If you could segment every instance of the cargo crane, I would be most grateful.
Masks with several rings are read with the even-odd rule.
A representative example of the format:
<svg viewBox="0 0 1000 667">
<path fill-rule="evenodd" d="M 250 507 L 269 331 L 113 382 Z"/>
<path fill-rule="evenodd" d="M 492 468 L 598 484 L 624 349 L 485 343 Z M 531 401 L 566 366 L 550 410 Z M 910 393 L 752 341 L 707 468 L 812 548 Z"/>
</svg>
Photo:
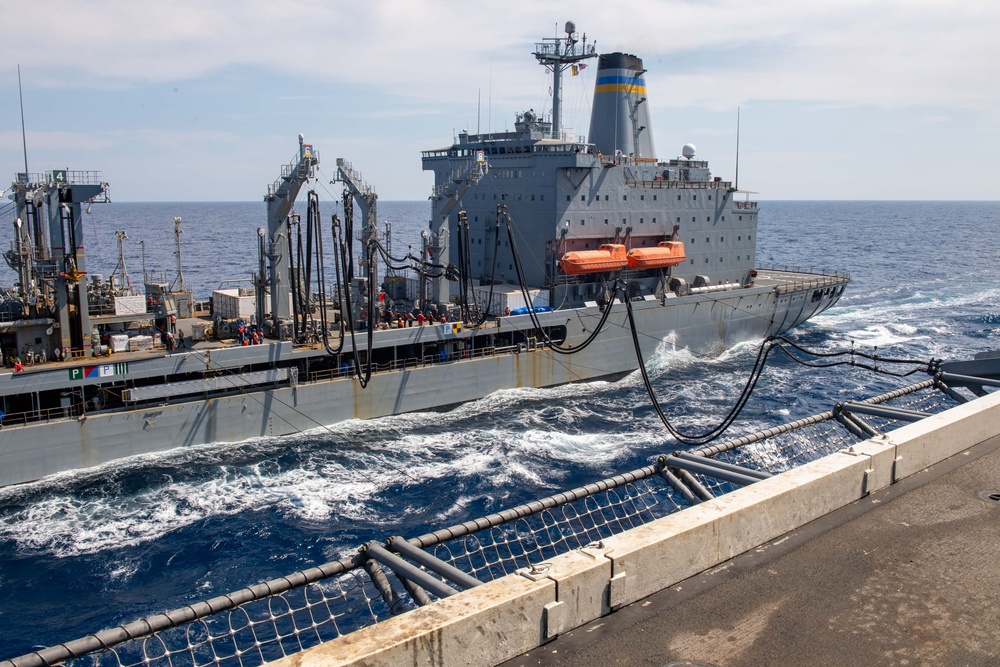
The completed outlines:
<svg viewBox="0 0 1000 667">
<path fill-rule="evenodd" d="M 267 224 L 266 239 L 269 274 L 267 286 L 270 291 L 270 327 L 271 335 L 278 338 L 284 338 L 282 327 L 290 322 L 291 314 L 290 291 L 292 287 L 289 251 L 289 215 L 301 187 L 314 176 L 315 168 L 319 163 L 319 155 L 310 144 L 304 144 L 304 136 L 299 134 L 299 151 L 288 164 L 282 166 L 281 176 L 270 187 L 264 199 L 267 205 Z M 263 294 L 258 294 L 258 302 L 263 300 Z"/>
<path fill-rule="evenodd" d="M 91 325 L 84 251 L 83 204 L 108 202 L 108 185 L 100 180 L 99 172 L 87 171 L 54 170 L 43 174 L 20 173 L 12 186 L 12 198 L 15 203 L 15 241 L 12 249 L 5 254 L 6 261 L 19 275 L 18 293 L 22 303 L 21 322 L 16 341 L 5 341 L 3 346 L 20 350 L 27 341 L 42 341 L 40 352 L 59 358 L 85 354 L 90 343 Z M 48 222 L 47 236 L 43 220 L 43 210 Z"/>
</svg>

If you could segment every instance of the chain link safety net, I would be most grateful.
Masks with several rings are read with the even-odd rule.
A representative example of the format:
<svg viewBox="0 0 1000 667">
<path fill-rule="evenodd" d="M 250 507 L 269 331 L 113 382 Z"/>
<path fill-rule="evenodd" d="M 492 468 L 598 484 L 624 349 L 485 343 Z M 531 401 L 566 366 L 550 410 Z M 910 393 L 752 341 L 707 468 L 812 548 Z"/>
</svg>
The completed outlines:
<svg viewBox="0 0 1000 667">
<path fill-rule="evenodd" d="M 342 560 L 264 584 L 23 656 L 1 663 L 0 667 L 38 667 L 60 663 L 83 667 L 256 667 L 342 636 L 418 606 L 435 598 L 388 568 L 373 581 L 371 561 L 358 554 Z M 689 506 L 688 502 L 664 479 L 661 463 L 408 541 L 432 556 L 485 583 L 645 524 Z M 832 411 L 691 452 L 743 468 L 776 474 L 842 449 L 864 440 L 837 422 Z M 956 401 L 927 381 L 864 401 L 934 414 L 956 405 Z M 740 486 L 699 472 L 691 475 L 715 497 Z M 866 423 L 881 434 L 903 425 L 903 421 L 865 415 Z"/>
</svg>

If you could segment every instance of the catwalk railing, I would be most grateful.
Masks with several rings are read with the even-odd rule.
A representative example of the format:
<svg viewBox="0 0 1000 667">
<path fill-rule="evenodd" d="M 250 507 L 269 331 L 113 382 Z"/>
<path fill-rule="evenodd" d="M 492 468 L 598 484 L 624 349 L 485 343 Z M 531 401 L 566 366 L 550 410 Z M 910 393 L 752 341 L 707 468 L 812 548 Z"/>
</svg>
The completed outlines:
<svg viewBox="0 0 1000 667">
<path fill-rule="evenodd" d="M 642 525 L 718 495 L 822 457 L 889 430 L 969 400 L 964 393 L 946 385 L 940 376 L 862 401 L 841 403 L 826 412 L 699 449 L 666 453 L 651 465 L 493 514 L 410 539 L 394 537 L 364 545 L 357 552 L 339 560 L 32 653 L 0 663 L 0 667 L 38 667 L 62 663 L 130 667 L 253 667 L 290 655 L 447 596 Z"/>
</svg>

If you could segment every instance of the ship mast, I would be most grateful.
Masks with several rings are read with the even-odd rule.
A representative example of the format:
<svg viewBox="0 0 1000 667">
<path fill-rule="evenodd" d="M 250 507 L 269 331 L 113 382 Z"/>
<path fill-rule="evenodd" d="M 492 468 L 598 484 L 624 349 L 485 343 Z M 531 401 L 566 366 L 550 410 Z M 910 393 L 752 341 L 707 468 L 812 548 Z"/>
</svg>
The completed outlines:
<svg viewBox="0 0 1000 667">
<path fill-rule="evenodd" d="M 581 41 L 577 39 L 575 23 L 568 20 L 565 25 L 566 37 L 544 38 L 541 43 L 536 43 L 536 51 L 532 53 L 542 65 L 553 74 L 553 85 L 552 89 L 553 103 L 551 137 L 555 139 L 561 138 L 561 92 L 562 72 L 566 69 L 585 59 L 596 57 L 596 42 L 591 43 L 588 47 L 585 33 Z"/>
</svg>

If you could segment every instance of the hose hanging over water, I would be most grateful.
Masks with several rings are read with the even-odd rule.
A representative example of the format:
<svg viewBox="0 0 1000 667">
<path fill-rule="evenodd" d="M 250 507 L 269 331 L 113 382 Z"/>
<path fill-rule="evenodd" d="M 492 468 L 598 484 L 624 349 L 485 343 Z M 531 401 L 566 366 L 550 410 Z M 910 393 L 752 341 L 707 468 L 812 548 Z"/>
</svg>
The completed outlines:
<svg viewBox="0 0 1000 667">
<path fill-rule="evenodd" d="M 320 329 L 319 333 L 327 353 L 331 355 L 339 354 L 343 347 L 344 339 L 343 320 L 341 320 L 339 341 L 336 349 L 332 347 L 329 340 L 328 299 L 326 289 L 325 266 L 325 256 L 323 246 L 323 236 L 321 232 L 321 218 L 319 194 L 314 190 L 310 190 L 307 199 L 307 227 L 315 237 L 315 249 L 317 296 L 319 312 Z M 340 265 L 339 259 L 335 251 L 334 263 L 337 289 L 341 290 Z M 333 229 L 333 237 L 336 249 L 338 220 L 335 213 L 332 217 Z"/>
<path fill-rule="evenodd" d="M 484 307 L 480 306 L 473 290 L 473 305 L 478 314 L 473 322 L 470 317 L 469 324 L 473 327 L 478 327 L 482 325 L 490 315 L 490 309 L 492 306 L 494 294 L 494 287 L 496 283 L 496 276 L 497 262 L 499 250 L 500 228 L 500 217 L 499 210 L 496 222 L 494 226 L 494 243 L 491 266 L 490 287 L 486 303 Z M 469 264 L 471 272 L 471 253 L 469 253 Z"/>
<path fill-rule="evenodd" d="M 875 353 L 869 354 L 852 349 L 833 352 L 820 352 L 807 349 L 783 337 L 769 336 L 762 342 L 749 377 L 733 407 L 718 425 L 703 433 L 684 432 L 674 426 L 663 410 L 652 386 L 641 351 L 631 301 L 626 299 L 628 318 L 639 368 L 643 382 L 655 411 L 671 435 L 682 444 L 693 446 L 703 445 L 720 437 L 736 420 L 752 394 L 763 371 L 769 355 L 775 349 L 779 349 L 800 365 L 818 368 L 825 368 L 842 365 L 850 365 L 881 374 L 896 377 L 906 377 L 922 370 L 933 375 L 940 365 L 933 358 L 929 361 L 881 357 Z M 807 355 L 825 358 L 851 356 L 850 360 L 824 364 L 811 363 L 798 358 L 789 351 L 787 346 Z M 918 367 L 904 373 L 899 373 L 878 368 L 878 361 L 885 363 L 904 364 L 918 364 Z M 855 356 L 875 361 L 876 366 L 855 361 Z"/>
<path fill-rule="evenodd" d="M 498 225 L 501 218 L 504 220 L 521 291 L 528 306 L 528 313 L 534 326 L 539 332 L 548 347 L 559 354 L 574 354 L 588 347 L 596 338 L 603 329 L 613 308 L 614 300 L 622 283 L 616 278 L 610 291 L 610 296 L 598 325 L 584 341 L 576 346 L 564 346 L 552 340 L 540 324 L 527 288 L 517 247 L 511 224 L 511 219 L 505 204 L 501 204 L 497 206 L 498 214 Z"/>
<path fill-rule="evenodd" d="M 877 354 L 877 346 L 871 354 L 860 351 L 854 349 L 853 340 L 850 350 L 841 350 L 833 352 L 821 352 L 807 349 L 783 337 L 775 337 L 775 345 L 792 360 L 801 365 L 814 368 L 827 368 L 844 365 L 852 366 L 872 371 L 881 374 L 896 377 L 906 377 L 919 372 L 925 372 L 932 375 L 939 370 L 940 361 L 933 358 L 929 360 L 884 357 Z M 827 363 L 816 363 L 806 361 L 789 352 L 788 347 L 810 356 L 822 358 L 834 358 L 848 356 L 849 360 Z M 894 372 L 877 366 L 879 362 L 890 364 L 914 364 L 918 366 L 906 372 Z M 855 357 L 871 360 L 875 364 L 867 364 L 856 361 Z"/>
<path fill-rule="evenodd" d="M 680 430 L 674 426 L 663 410 L 650 381 L 641 350 L 631 300 L 626 296 L 625 301 L 632 338 L 639 368 L 645 387 L 657 414 L 670 434 L 681 443 L 688 445 L 703 445 L 721 436 L 732 424 L 743 410 L 752 393 L 763 370 L 768 355 L 772 347 L 770 337 L 766 338 L 760 348 L 749 378 L 735 404 L 723 420 L 713 428 L 703 433 L 688 433 Z"/>
<path fill-rule="evenodd" d="M 369 311 L 367 319 L 367 350 L 365 368 L 363 372 L 359 358 L 355 329 L 356 329 L 351 295 L 354 274 L 353 269 L 352 241 L 353 233 L 353 203 L 350 193 L 345 192 L 343 201 L 345 218 L 343 234 L 337 224 L 333 225 L 335 240 L 339 246 L 340 265 L 344 268 L 345 285 L 341 285 L 343 301 L 342 319 L 346 320 L 348 329 L 351 335 L 355 374 L 362 388 L 366 387 L 372 376 L 373 320 L 372 307 L 375 301 L 373 280 L 368 280 L 367 298 Z M 365 246 L 366 258 L 370 267 L 375 255 L 375 244 L 369 243 Z M 342 336 L 341 345 L 338 351 L 342 349 L 344 336 Z"/>
</svg>

